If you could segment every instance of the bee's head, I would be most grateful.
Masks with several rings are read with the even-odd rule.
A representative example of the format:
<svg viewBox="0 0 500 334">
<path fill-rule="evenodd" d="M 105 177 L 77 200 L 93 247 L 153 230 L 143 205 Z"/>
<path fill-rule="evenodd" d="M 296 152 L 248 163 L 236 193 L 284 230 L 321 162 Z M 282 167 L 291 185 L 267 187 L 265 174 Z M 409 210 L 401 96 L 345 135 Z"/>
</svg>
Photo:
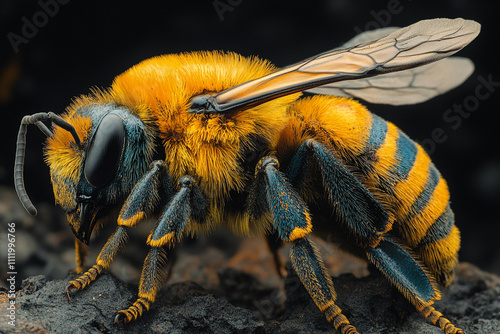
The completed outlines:
<svg viewBox="0 0 500 334">
<path fill-rule="evenodd" d="M 92 232 L 103 218 L 108 217 L 110 212 L 119 208 L 139 178 L 146 170 L 152 159 L 153 144 L 148 131 L 144 123 L 124 107 L 119 107 L 113 104 L 91 104 L 71 113 L 65 114 L 61 119 L 69 124 L 71 131 L 60 126 L 56 126 L 46 142 L 45 153 L 46 161 L 49 166 L 55 199 L 56 203 L 66 212 L 69 224 L 75 235 L 81 241 L 88 245 Z M 30 213 L 37 213 L 33 206 L 32 212 L 27 208 Z"/>
</svg>

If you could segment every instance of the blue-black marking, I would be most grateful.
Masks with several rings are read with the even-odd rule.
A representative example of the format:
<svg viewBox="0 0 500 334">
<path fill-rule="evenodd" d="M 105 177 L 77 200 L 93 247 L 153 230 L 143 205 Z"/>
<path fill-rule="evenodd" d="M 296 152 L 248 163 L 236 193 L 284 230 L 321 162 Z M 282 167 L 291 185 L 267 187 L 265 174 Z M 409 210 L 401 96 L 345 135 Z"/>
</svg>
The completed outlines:
<svg viewBox="0 0 500 334">
<path fill-rule="evenodd" d="M 304 287 L 306 288 L 317 305 L 322 306 L 326 306 L 329 302 L 333 301 L 334 291 L 333 285 L 326 268 L 312 240 L 307 237 L 303 237 L 295 241 L 290 249 L 290 258 L 294 269 L 297 275 L 303 283 Z"/>
<path fill-rule="evenodd" d="M 180 238 L 185 225 L 187 222 L 191 214 L 190 199 L 190 189 L 186 187 L 182 187 L 177 194 L 173 197 L 171 201 L 165 209 L 152 236 L 153 241 L 159 240 L 171 232 L 175 232 L 177 238 Z"/>
<path fill-rule="evenodd" d="M 395 157 L 397 162 L 395 166 L 393 166 L 395 174 L 396 174 L 398 179 L 401 180 L 407 179 L 409 173 L 413 166 L 415 162 L 418 151 L 417 147 L 414 142 L 405 135 L 405 134 L 398 130 L 399 135 L 396 141 L 397 147 Z"/>
<path fill-rule="evenodd" d="M 308 219 L 307 221 L 308 211 L 306 205 L 295 191 L 292 186 L 288 183 L 284 174 L 278 171 L 274 165 L 266 165 L 264 169 L 267 179 L 266 195 L 268 206 L 273 218 L 273 221 L 280 238 L 287 241 L 295 228 L 301 228 L 306 229 L 308 226 Z"/>
<path fill-rule="evenodd" d="M 387 135 L 388 129 L 388 125 L 386 121 L 376 115 L 372 114 L 372 122 L 370 131 L 370 135 L 367 144 L 369 150 L 377 151 L 381 147 L 385 140 Z"/>
<path fill-rule="evenodd" d="M 440 175 L 438 171 L 432 162 L 429 162 L 429 174 L 426 181 L 424 188 L 412 205 L 409 211 L 409 215 L 407 216 L 407 220 L 411 220 L 414 216 L 418 214 L 424 210 L 430 201 L 435 189 L 440 181 Z"/>
<path fill-rule="evenodd" d="M 386 121 L 376 115 L 372 114 L 372 119 L 369 138 L 368 138 L 364 152 L 352 160 L 347 162 L 356 166 L 362 174 L 368 175 L 373 172 L 374 168 L 374 164 L 377 160 L 377 152 L 383 144 L 386 139 L 387 134 L 388 130 L 388 125 Z"/>
<path fill-rule="evenodd" d="M 428 230 L 425 236 L 420 242 L 418 247 L 420 247 L 434 242 L 446 238 L 450 233 L 454 224 L 454 218 L 452 210 L 451 210 L 449 203 L 444 211 Z"/>
<path fill-rule="evenodd" d="M 415 260 L 413 256 L 405 249 L 393 241 L 388 239 L 383 239 L 377 247 L 368 249 L 367 254 L 370 261 L 401 291 L 405 291 L 409 294 L 425 302 L 429 301 L 436 295 L 429 279 L 419 264 Z"/>
</svg>

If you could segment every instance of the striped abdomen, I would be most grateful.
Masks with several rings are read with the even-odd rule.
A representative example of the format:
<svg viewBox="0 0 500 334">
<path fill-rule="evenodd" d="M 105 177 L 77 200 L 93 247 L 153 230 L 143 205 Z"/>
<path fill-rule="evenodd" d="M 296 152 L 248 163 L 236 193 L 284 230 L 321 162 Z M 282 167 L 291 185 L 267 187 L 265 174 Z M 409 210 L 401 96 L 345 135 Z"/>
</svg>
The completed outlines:
<svg viewBox="0 0 500 334">
<path fill-rule="evenodd" d="M 363 182 L 382 203 L 394 219 L 392 231 L 400 237 L 404 243 L 416 252 L 434 275 L 438 281 L 445 285 L 451 282 L 453 270 L 457 262 L 457 254 L 460 242 L 459 230 L 454 224 L 454 218 L 449 203 L 449 193 L 446 183 L 422 147 L 407 137 L 404 133 L 391 123 L 383 120 L 372 113 L 370 125 L 370 134 L 366 143 L 366 148 L 375 157 L 371 163 L 364 161 L 356 161 L 361 170 L 366 172 Z"/>
<path fill-rule="evenodd" d="M 394 125 L 369 112 L 356 101 L 337 97 L 315 96 L 297 102 L 291 109 L 292 117 L 283 133 L 279 148 L 286 147 L 290 150 L 306 138 L 315 138 L 327 144 L 370 192 L 379 200 L 390 216 L 390 234 L 396 235 L 401 242 L 418 254 L 420 258 L 439 282 L 445 285 L 451 282 L 453 271 L 457 262 L 457 254 L 460 242 L 459 232 L 454 223 L 453 214 L 449 205 L 449 193 L 446 183 L 422 147 L 410 139 Z"/>
</svg>

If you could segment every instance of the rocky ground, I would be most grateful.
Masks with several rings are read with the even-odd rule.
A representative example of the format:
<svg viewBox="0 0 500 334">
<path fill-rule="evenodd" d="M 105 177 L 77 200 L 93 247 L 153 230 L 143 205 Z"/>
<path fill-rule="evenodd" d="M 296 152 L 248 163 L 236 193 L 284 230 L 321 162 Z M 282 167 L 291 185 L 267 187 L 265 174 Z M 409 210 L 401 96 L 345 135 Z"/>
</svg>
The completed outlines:
<svg viewBox="0 0 500 334">
<path fill-rule="evenodd" d="M 272 259 L 262 239 L 238 239 L 221 232 L 197 241 L 187 240 L 177 253 L 177 260 L 168 284 L 164 286 L 151 310 L 136 322 L 119 331 L 113 325 L 114 312 L 129 306 L 136 299 L 138 278 L 147 249 L 144 242 L 151 225 L 134 231 L 123 254 L 116 259 L 111 268 L 87 288 L 74 294 L 72 303 L 67 302 L 64 291 L 68 281 L 78 276 L 66 273 L 75 265 L 71 234 L 62 216 L 50 210 L 51 205 L 39 206 L 40 215 L 37 220 L 27 217 L 18 205 L 14 194 L 8 191 L 0 191 L 0 218 L 2 226 L 10 222 L 16 222 L 16 327 L 8 324 L 9 304 L 5 298 L 6 288 L 0 288 L 0 333 L 267 333 L 335 333 L 314 304 L 288 264 L 288 277 L 283 282 L 277 274 Z M 319 248 L 332 276 L 338 296 L 337 303 L 361 333 L 442 333 L 440 329 L 426 322 L 402 296 L 377 272 L 370 272 L 366 263 L 318 240 Z M 485 272 L 470 264 L 462 263 L 458 268 L 456 281 L 443 292 L 443 300 L 436 303 L 436 308 L 469 334 L 500 333 L 500 277 Z M 91 242 L 88 264 L 92 263 L 110 231 L 105 230 Z M 6 286 L 7 270 L 2 270 L 2 286 Z M 2 236 L 2 246 L 6 238 L 5 232 Z M 280 254 L 285 258 L 287 249 Z"/>
<path fill-rule="evenodd" d="M 23 281 L 21 288 L 16 295 L 16 327 L 12 327 L 5 321 L 0 322 L 0 332 L 5 333 L 189 333 L 330 333 L 334 332 L 310 299 L 293 272 L 285 281 L 286 300 L 284 304 L 279 289 L 268 289 L 254 277 L 236 269 L 229 269 L 218 272 L 221 284 L 219 293 L 228 291 L 218 296 L 192 281 L 170 284 L 160 293 L 157 303 L 139 320 L 120 331 L 113 326 L 113 313 L 128 306 L 134 299 L 136 288 L 121 281 L 107 272 L 86 289 L 74 295 L 72 304 L 68 302 L 63 293 L 68 280 L 75 276 L 60 280 L 49 281 L 43 276 L 33 276 Z M 378 273 L 358 278 L 349 273 L 333 278 L 338 294 L 338 304 L 361 333 L 441 333 L 441 330 L 425 322 L 401 296 Z M 459 266 L 457 281 L 445 291 L 443 300 L 437 303 L 436 308 L 446 314 L 451 321 L 469 333 L 500 333 L 500 278 L 482 271 L 472 265 L 464 263 Z M 0 303 L 0 313 L 7 314 L 8 303 Z M 247 305 L 237 307 L 232 298 L 241 297 L 238 303 Z"/>
</svg>

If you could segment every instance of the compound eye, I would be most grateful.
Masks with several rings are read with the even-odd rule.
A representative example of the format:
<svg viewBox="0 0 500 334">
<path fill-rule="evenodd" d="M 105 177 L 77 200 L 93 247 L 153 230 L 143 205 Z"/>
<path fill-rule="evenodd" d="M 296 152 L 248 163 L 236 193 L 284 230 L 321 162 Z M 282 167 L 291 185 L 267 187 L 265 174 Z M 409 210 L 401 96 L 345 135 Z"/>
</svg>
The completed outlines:
<svg viewBox="0 0 500 334">
<path fill-rule="evenodd" d="M 113 179 L 118 169 L 124 147 L 125 133 L 123 122 L 121 118 L 114 114 L 108 114 L 101 120 L 90 144 L 86 158 L 84 169 L 84 175 L 89 184 L 96 188 L 102 187 Z"/>
</svg>

